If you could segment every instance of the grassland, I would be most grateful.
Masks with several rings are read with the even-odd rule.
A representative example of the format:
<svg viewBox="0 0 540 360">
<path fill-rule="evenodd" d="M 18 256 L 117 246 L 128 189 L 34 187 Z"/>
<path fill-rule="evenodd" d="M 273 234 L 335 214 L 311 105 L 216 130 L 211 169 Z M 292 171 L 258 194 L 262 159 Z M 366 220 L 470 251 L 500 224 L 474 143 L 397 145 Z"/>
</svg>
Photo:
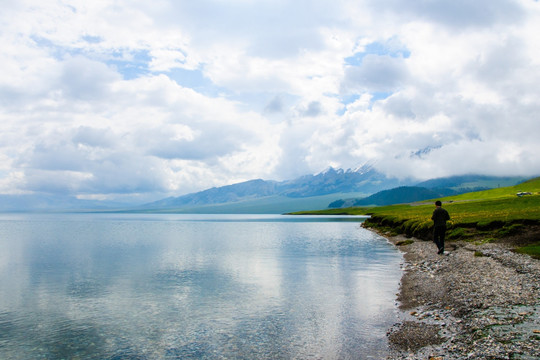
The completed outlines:
<svg viewBox="0 0 540 360">
<path fill-rule="evenodd" d="M 518 185 L 477 192 L 473 192 L 440 199 L 443 203 L 443 207 L 449 211 L 451 219 L 448 223 L 447 239 L 452 240 L 460 239 L 464 240 L 473 239 L 477 241 L 493 241 L 500 238 L 505 238 L 522 233 L 532 226 L 540 225 L 540 178 L 536 178 Z M 301 214 L 327 214 L 371 215 L 370 219 L 366 220 L 365 226 L 394 234 L 402 234 L 427 240 L 431 237 L 432 227 L 431 215 L 434 208 L 435 199 L 418 203 L 404 204 L 376 207 L 359 207 L 303 212 Z M 533 252 L 538 250 L 538 246 L 531 245 L 529 251 Z M 516 196 L 522 192 L 530 193 L 530 195 Z"/>
</svg>

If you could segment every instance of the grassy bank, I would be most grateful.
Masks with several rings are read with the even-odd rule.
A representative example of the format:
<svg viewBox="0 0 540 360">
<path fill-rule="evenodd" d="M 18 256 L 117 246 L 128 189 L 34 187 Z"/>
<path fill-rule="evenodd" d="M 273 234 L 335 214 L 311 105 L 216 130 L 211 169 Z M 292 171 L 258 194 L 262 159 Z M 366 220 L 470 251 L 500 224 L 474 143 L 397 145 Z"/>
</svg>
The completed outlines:
<svg viewBox="0 0 540 360">
<path fill-rule="evenodd" d="M 445 208 L 449 211 L 451 219 L 448 223 L 447 239 L 452 240 L 465 240 L 472 239 L 483 241 L 493 241 L 497 239 L 519 234 L 532 225 L 540 225 L 540 177 L 515 186 L 495 189 L 458 195 L 441 199 Z M 304 212 L 300 214 L 334 214 L 371 215 L 370 219 L 366 220 L 365 226 L 373 228 L 396 235 L 401 234 L 427 240 L 431 238 L 432 226 L 431 215 L 434 208 L 434 200 L 417 203 L 365 208 L 359 207 Z M 522 196 L 516 195 L 523 192 L 530 193 Z M 538 247 L 528 250 L 535 252 Z"/>
</svg>

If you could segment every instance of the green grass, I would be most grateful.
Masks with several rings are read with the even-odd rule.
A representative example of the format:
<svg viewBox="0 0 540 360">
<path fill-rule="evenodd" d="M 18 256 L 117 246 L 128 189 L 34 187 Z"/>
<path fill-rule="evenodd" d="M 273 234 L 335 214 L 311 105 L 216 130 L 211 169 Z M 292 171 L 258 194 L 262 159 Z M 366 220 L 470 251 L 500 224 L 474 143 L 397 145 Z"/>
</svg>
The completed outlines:
<svg viewBox="0 0 540 360">
<path fill-rule="evenodd" d="M 477 200 L 483 200 L 504 198 L 515 197 L 517 192 L 530 192 L 538 194 L 540 190 L 540 178 L 535 178 L 514 186 L 505 187 L 499 188 L 476 192 L 467 193 L 455 196 L 444 198 L 442 200 L 464 201 Z"/>
<path fill-rule="evenodd" d="M 540 259 L 540 242 L 533 244 L 516 249 L 517 252 L 529 255 L 535 258 Z"/>
<path fill-rule="evenodd" d="M 488 239 L 492 240 L 517 234 L 526 226 L 532 224 L 540 224 L 540 177 L 515 186 L 463 194 L 440 199 L 452 218 L 448 223 L 448 231 L 447 236 L 449 240 Z M 334 214 L 371 215 L 370 219 L 366 220 L 366 226 L 375 228 L 395 234 L 403 234 L 420 238 L 427 239 L 431 237 L 432 226 L 431 215 L 434 208 L 434 200 L 410 204 L 375 207 L 360 207 L 302 212 L 302 214 Z M 517 197 L 516 192 L 531 192 L 532 195 Z"/>
</svg>

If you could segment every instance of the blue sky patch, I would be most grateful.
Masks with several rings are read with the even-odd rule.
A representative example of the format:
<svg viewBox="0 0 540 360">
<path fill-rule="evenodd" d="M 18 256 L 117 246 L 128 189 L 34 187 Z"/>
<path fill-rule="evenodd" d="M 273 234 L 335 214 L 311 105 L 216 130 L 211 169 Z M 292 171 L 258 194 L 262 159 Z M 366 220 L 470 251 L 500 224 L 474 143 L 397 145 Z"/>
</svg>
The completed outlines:
<svg viewBox="0 0 540 360">
<path fill-rule="evenodd" d="M 34 35 L 30 37 L 35 43 L 39 48 L 43 48 L 48 49 L 49 53 L 57 60 L 62 60 L 68 55 L 76 56 L 81 55 L 85 52 L 79 48 L 69 48 L 56 45 L 54 42 L 44 37 Z"/>
<path fill-rule="evenodd" d="M 371 98 L 372 103 L 376 101 L 383 100 L 389 97 L 394 93 L 391 92 L 373 92 L 375 93 L 371 93 L 373 97 Z"/>
<path fill-rule="evenodd" d="M 221 93 L 227 91 L 223 88 L 216 86 L 211 80 L 204 76 L 203 72 L 199 69 L 195 70 L 190 70 L 179 68 L 175 68 L 163 73 L 173 80 L 178 84 L 183 87 L 190 88 L 202 94 L 212 97 L 214 97 Z"/>
<path fill-rule="evenodd" d="M 149 73 L 148 65 L 151 60 L 151 58 L 147 50 L 143 50 L 141 51 L 137 51 L 133 53 L 130 59 L 126 59 L 120 51 L 113 53 L 111 59 L 107 61 L 107 64 L 115 67 L 125 80 L 129 80 L 137 78 L 145 75 Z"/>
<path fill-rule="evenodd" d="M 351 95 L 346 95 L 341 97 L 341 103 L 343 103 L 345 105 L 351 104 L 360 98 L 360 95 L 356 94 L 349 94 Z"/>
<path fill-rule="evenodd" d="M 83 40 L 91 44 L 97 44 L 101 42 L 102 42 L 102 38 L 98 36 L 97 36 L 86 35 L 82 37 Z"/>
<path fill-rule="evenodd" d="M 399 57 L 407 58 L 410 57 L 410 51 L 404 48 L 397 48 L 387 43 L 374 42 L 374 43 L 369 44 L 365 47 L 365 51 L 356 53 L 353 56 L 345 58 L 346 65 L 357 66 L 361 66 L 364 56 L 372 54 L 382 56 L 384 55 L 396 58 Z"/>
</svg>

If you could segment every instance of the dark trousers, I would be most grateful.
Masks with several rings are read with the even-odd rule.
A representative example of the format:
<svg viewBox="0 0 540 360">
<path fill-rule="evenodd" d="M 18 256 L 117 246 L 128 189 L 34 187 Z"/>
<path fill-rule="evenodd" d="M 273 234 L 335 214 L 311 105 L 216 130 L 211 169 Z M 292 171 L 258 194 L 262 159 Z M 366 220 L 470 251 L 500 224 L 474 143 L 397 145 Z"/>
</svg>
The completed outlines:
<svg viewBox="0 0 540 360">
<path fill-rule="evenodd" d="M 439 225 L 440 226 L 435 226 L 433 232 L 433 240 L 437 246 L 440 254 L 444 251 L 444 242 L 445 238 L 446 226 L 442 225 L 443 226 Z"/>
</svg>

